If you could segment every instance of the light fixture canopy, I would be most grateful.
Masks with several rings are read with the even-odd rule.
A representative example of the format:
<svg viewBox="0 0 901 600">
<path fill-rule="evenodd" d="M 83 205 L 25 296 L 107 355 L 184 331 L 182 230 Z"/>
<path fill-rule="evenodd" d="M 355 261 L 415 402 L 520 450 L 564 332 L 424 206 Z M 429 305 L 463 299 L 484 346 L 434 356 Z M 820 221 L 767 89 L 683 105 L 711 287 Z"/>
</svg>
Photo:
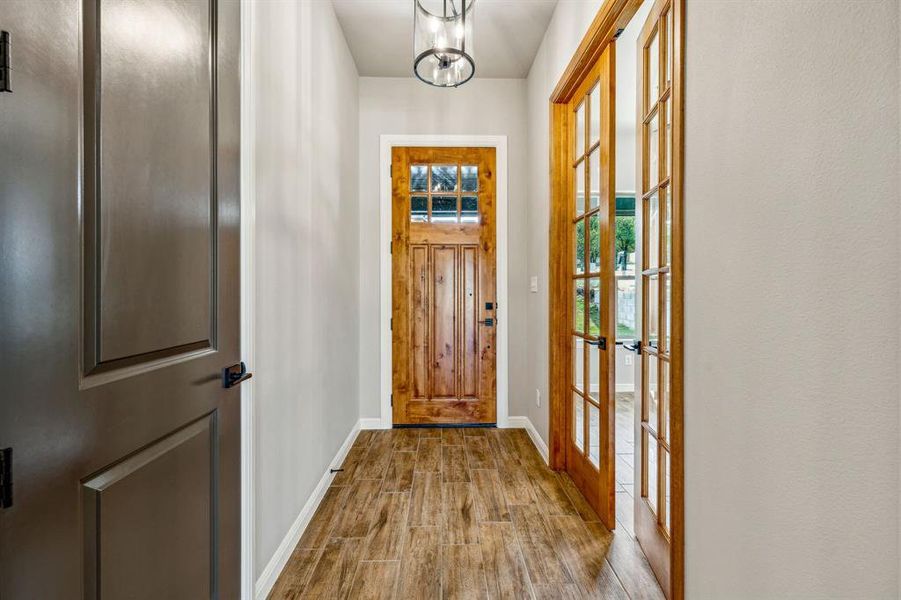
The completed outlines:
<svg viewBox="0 0 901 600">
<path fill-rule="evenodd" d="M 431 11 L 423 4 L 428 0 L 414 0 L 414 73 L 418 79 L 428 84 L 439 87 L 458 87 L 473 77 L 475 70 L 472 39 L 475 0 L 433 0 L 429 7 L 435 7 Z"/>
</svg>

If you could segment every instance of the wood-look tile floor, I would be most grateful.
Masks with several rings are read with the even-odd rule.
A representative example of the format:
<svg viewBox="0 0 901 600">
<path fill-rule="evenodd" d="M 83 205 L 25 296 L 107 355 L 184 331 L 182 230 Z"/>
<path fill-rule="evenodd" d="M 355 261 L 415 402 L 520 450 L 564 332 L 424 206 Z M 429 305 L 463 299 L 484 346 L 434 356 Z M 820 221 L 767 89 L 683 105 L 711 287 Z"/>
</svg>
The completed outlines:
<svg viewBox="0 0 901 600">
<path fill-rule="evenodd" d="M 360 432 L 352 448 L 269 596 L 273 599 L 314 598 L 340 599 L 525 598 L 662 598 L 662 594 L 638 545 L 626 532 L 608 532 L 566 475 L 554 472 L 545 465 L 524 429 L 398 429 Z"/>
</svg>

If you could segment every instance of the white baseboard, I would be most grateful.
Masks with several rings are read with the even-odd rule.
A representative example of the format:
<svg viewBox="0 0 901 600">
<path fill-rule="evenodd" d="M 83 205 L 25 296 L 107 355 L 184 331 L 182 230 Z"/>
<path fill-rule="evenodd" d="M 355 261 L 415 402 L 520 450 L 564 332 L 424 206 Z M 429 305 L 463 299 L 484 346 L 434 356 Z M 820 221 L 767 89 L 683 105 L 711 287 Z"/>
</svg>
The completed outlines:
<svg viewBox="0 0 901 600">
<path fill-rule="evenodd" d="M 286 534 L 255 584 L 254 599 L 263 600 L 268 596 L 319 505 L 334 475 L 326 471 Z M 337 467 L 342 464 L 362 426 L 362 419 L 353 425 L 353 427 L 332 461 L 328 467 Z"/>
<path fill-rule="evenodd" d="M 359 421 L 359 430 L 367 430 L 386 429 L 382 422 L 381 418 L 361 418 Z"/>
<path fill-rule="evenodd" d="M 521 428 L 526 430 L 547 465 L 549 459 L 549 452 L 546 444 L 537 431 L 530 419 L 525 416 L 508 416 L 507 428 Z"/>
<path fill-rule="evenodd" d="M 625 392 L 634 392 L 634 384 L 616 384 L 615 389 L 616 393 Z"/>
</svg>

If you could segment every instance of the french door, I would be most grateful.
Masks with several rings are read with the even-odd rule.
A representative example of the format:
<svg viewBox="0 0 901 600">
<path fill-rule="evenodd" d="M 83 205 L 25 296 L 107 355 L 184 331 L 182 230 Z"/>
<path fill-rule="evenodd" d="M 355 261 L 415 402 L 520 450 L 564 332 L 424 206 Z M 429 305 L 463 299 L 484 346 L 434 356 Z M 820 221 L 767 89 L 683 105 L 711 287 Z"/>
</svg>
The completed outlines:
<svg viewBox="0 0 901 600">
<path fill-rule="evenodd" d="M 571 300 L 570 387 L 567 411 L 566 471 L 608 528 L 615 527 L 614 430 L 614 412 L 611 405 L 614 387 L 613 376 L 615 365 L 613 242 L 612 226 L 615 221 L 615 207 L 613 177 L 614 124 L 612 87 L 615 49 L 610 44 L 604 51 L 569 103 L 569 120 L 571 151 L 569 164 L 570 192 L 569 246 L 571 250 Z"/>
<path fill-rule="evenodd" d="M 393 422 L 397 425 L 436 424 L 492 424 L 496 422 L 496 326 L 497 322 L 495 244 L 495 148 L 442 148 L 400 147 L 392 149 L 392 288 Z"/>
<path fill-rule="evenodd" d="M 641 492 L 635 495 L 635 521 L 636 535 L 667 597 L 671 597 L 672 482 L 673 382 L 673 284 L 674 213 L 673 144 L 673 9 L 671 0 L 658 0 L 647 18 L 638 41 L 639 155 L 639 184 L 641 203 L 638 213 L 640 237 L 640 310 L 639 319 L 641 359 L 635 362 L 639 403 L 636 413 L 636 448 L 635 475 Z"/>
</svg>

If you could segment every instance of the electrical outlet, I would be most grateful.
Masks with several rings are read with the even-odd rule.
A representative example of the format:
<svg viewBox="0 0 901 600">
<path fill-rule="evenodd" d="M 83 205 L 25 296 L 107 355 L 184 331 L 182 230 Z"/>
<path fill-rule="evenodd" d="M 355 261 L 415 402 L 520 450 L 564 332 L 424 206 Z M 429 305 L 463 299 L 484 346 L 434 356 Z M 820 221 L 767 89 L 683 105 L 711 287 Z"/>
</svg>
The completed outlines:
<svg viewBox="0 0 901 600">
<path fill-rule="evenodd" d="M 541 393 L 539 389 L 536 389 L 536 406 L 539 407 L 541 406 Z"/>
<path fill-rule="evenodd" d="M 530 279 L 530 290 L 533 294 L 538 292 L 538 277 L 533 275 Z"/>
<path fill-rule="evenodd" d="M 633 357 L 631 353 L 627 353 L 624 358 L 625 360 L 625 366 L 629 366 L 633 364 Z"/>
</svg>

